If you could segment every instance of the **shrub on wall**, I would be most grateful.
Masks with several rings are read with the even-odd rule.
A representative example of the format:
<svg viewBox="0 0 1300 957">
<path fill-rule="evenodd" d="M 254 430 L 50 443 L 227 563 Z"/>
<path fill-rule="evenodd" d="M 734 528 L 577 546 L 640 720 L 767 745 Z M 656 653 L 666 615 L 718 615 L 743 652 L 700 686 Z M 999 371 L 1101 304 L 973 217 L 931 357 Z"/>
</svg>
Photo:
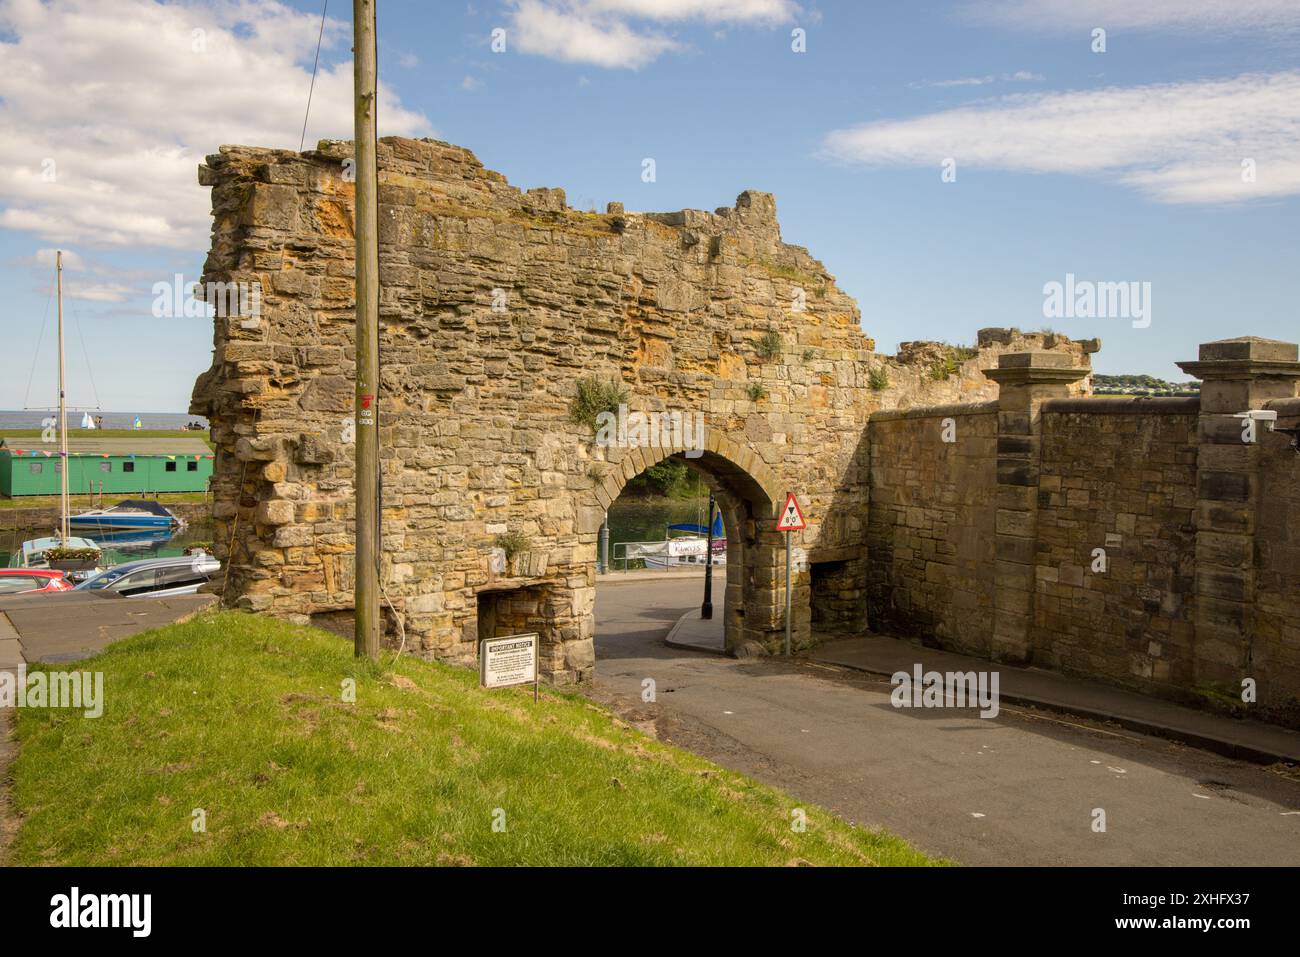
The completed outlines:
<svg viewBox="0 0 1300 957">
<path fill-rule="evenodd" d="M 629 394 L 628 389 L 616 379 L 605 379 L 595 376 L 589 376 L 577 380 L 577 393 L 570 405 L 570 420 L 577 424 L 585 425 L 594 430 L 597 426 L 597 416 L 603 412 L 617 414 L 619 406 L 627 402 Z"/>
<path fill-rule="evenodd" d="M 764 361 L 773 361 L 781 355 L 783 344 L 782 336 L 775 331 L 769 331 L 759 341 L 756 348 L 759 355 Z"/>
</svg>

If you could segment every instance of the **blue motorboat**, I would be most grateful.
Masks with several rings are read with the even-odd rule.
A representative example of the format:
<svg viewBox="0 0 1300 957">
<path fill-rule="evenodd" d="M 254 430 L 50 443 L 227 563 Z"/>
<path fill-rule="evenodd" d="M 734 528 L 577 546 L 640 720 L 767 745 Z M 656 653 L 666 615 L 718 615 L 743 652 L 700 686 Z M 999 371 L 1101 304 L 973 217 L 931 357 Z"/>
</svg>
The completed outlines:
<svg viewBox="0 0 1300 957">
<path fill-rule="evenodd" d="M 138 500 L 125 500 L 108 508 L 95 509 L 68 517 L 69 525 L 74 528 L 83 529 L 92 528 L 106 530 L 167 530 L 185 524 L 168 509 L 156 501 Z"/>
</svg>

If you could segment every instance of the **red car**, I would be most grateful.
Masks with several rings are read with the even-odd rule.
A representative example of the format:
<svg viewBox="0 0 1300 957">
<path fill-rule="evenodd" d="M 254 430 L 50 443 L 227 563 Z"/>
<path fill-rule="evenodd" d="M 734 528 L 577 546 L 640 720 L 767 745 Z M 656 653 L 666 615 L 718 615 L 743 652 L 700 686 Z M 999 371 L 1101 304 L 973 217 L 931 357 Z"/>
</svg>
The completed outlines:
<svg viewBox="0 0 1300 957">
<path fill-rule="evenodd" d="M 70 590 L 74 587 L 72 583 L 66 580 L 64 571 L 58 570 L 15 568 L 0 568 L 0 596 L 30 593 L 61 592 Z"/>
</svg>

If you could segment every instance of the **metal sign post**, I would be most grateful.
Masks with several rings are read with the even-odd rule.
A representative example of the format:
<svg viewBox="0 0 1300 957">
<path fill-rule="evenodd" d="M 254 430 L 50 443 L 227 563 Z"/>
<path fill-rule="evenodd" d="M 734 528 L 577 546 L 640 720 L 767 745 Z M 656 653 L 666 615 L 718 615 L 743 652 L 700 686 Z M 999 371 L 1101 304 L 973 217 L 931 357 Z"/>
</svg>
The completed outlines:
<svg viewBox="0 0 1300 957">
<path fill-rule="evenodd" d="M 792 636 L 792 573 L 790 538 L 791 532 L 786 530 L 785 535 L 786 542 L 785 549 L 785 639 L 784 653 L 788 658 L 791 654 Z"/>
<path fill-rule="evenodd" d="M 776 525 L 777 530 L 785 533 L 786 568 L 785 583 L 785 643 L 784 652 L 787 657 L 792 654 L 792 569 L 790 536 L 793 531 L 805 529 L 806 524 L 801 508 L 793 492 L 788 495 L 780 517 Z"/>
</svg>

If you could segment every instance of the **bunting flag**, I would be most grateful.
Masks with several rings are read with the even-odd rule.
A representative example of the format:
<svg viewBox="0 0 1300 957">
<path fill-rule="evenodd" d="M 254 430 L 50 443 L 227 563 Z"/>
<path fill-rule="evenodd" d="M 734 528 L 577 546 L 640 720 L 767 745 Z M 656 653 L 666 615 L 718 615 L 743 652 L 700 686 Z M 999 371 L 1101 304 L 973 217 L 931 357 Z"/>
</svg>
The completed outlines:
<svg viewBox="0 0 1300 957">
<path fill-rule="evenodd" d="M 166 456 L 170 461 L 175 461 L 176 457 L 175 455 L 168 455 Z"/>
<path fill-rule="evenodd" d="M 138 430 L 142 429 L 142 423 L 140 417 L 136 416 L 134 419 L 133 429 Z"/>
<path fill-rule="evenodd" d="M 21 456 L 25 454 L 24 450 L 20 449 L 13 449 L 13 453 L 18 456 Z"/>
</svg>

